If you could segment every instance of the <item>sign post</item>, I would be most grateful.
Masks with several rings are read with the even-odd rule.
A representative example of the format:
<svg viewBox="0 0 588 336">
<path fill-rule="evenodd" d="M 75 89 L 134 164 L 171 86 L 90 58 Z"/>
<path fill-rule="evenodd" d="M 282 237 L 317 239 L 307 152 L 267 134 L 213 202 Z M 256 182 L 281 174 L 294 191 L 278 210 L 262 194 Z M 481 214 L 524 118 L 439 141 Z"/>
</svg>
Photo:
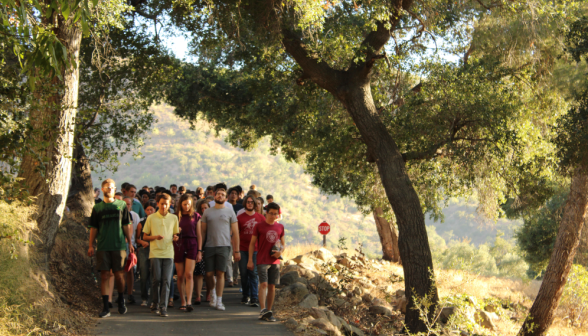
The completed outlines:
<svg viewBox="0 0 588 336">
<path fill-rule="evenodd" d="M 323 247 L 326 247 L 326 236 L 330 231 L 330 225 L 325 221 L 324 221 L 318 226 L 318 230 L 323 236 Z"/>
</svg>

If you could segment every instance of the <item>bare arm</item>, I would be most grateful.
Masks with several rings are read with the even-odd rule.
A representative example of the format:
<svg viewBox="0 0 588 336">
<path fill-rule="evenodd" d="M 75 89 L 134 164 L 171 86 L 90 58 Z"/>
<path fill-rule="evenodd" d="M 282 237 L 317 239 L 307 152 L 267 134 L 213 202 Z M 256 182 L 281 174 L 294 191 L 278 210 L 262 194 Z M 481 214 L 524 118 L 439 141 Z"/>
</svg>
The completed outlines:
<svg viewBox="0 0 588 336">
<path fill-rule="evenodd" d="M 141 234 L 143 227 L 143 226 L 140 222 L 135 233 L 136 237 L 136 242 L 145 248 L 147 248 L 149 245 L 150 244 L 146 241 L 141 239 Z"/>
<path fill-rule="evenodd" d="M 149 241 L 158 240 L 162 240 L 163 238 L 164 237 L 160 235 L 156 236 L 152 236 L 146 233 L 145 233 L 143 238 L 145 238 L 142 240 Z"/>
<path fill-rule="evenodd" d="M 126 237 L 127 241 L 129 245 L 129 251 L 130 253 L 134 253 L 134 248 L 132 245 L 133 226 L 132 224 L 128 224 L 123 227 L 123 230 Z"/>
<path fill-rule="evenodd" d="M 90 231 L 89 243 L 88 256 L 91 257 L 94 255 L 94 242 L 96 239 L 96 238 L 98 231 L 96 228 L 91 228 Z"/>
<path fill-rule="evenodd" d="M 247 268 L 250 270 L 253 270 L 254 265 L 253 264 L 253 256 L 255 248 L 255 245 L 257 240 L 257 236 L 252 236 L 249 247 L 248 262 Z"/>
<path fill-rule="evenodd" d="M 233 222 L 235 223 L 231 223 L 231 227 L 232 239 L 234 255 L 234 260 L 238 262 L 241 258 L 240 252 L 240 240 L 238 226 L 238 222 Z"/>
<path fill-rule="evenodd" d="M 202 236 L 203 238 L 202 229 L 202 224 L 201 220 L 199 220 L 196 227 L 196 231 L 198 243 L 198 250 L 201 251 L 203 247 L 203 241 Z"/>
</svg>

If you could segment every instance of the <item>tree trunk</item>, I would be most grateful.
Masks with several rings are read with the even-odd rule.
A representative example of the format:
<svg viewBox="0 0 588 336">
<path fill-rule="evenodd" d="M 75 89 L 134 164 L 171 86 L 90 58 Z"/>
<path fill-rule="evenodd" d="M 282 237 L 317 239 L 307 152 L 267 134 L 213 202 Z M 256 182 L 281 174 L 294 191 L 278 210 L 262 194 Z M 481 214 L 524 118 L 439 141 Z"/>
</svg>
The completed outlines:
<svg viewBox="0 0 588 336">
<path fill-rule="evenodd" d="M 534 336 L 545 335 L 552 322 L 571 268 L 579 241 L 584 221 L 588 203 L 588 174 L 583 165 L 576 169 L 572 178 L 569 196 L 563 210 L 563 214 L 555 244 L 545 275 L 538 294 L 526 320 L 519 332 L 519 336 Z"/>
<path fill-rule="evenodd" d="M 403 158 L 394 140 L 379 117 L 372 97 L 369 79 L 360 75 L 348 77 L 345 86 L 341 88 L 338 95 L 353 119 L 368 149 L 368 155 L 375 159 L 385 191 L 396 217 L 399 230 L 399 250 L 403 265 L 405 280 L 405 290 L 408 301 L 406 313 L 406 328 L 412 333 L 422 332 L 427 330 L 425 323 L 420 320 L 419 311 L 415 309 L 414 296 L 421 299 L 427 298 L 431 304 L 429 311 L 429 319 L 433 316 L 439 299 L 438 294 L 434 281 L 433 262 L 427 235 L 424 214 L 418 196 L 406 171 Z"/>
<path fill-rule="evenodd" d="M 30 194 L 36 196 L 38 209 L 36 218 L 37 226 L 35 230 L 36 240 L 35 249 L 38 255 L 41 266 L 47 267 L 48 257 L 53 246 L 56 233 L 64 212 L 69 187 L 72 164 L 71 160 L 74 136 L 75 119 L 77 110 L 78 96 L 79 72 L 77 66 L 63 67 L 61 80 L 56 76 L 52 78 L 38 78 L 36 95 L 39 105 L 31 109 L 29 117 L 31 121 L 32 130 L 29 139 L 33 153 L 29 153 L 23 157 L 19 176 L 25 179 L 26 185 Z M 65 45 L 68 57 L 78 64 L 79 54 L 82 33 L 78 23 L 74 24 L 71 17 L 66 23 L 55 11 L 53 15 L 58 15 L 57 26 L 54 30 L 58 39 Z M 52 17 L 47 21 L 54 22 Z"/>
<path fill-rule="evenodd" d="M 67 203 L 70 213 L 70 217 L 83 224 L 89 219 L 95 202 L 91 174 L 91 167 L 88 158 L 86 157 L 84 148 L 81 144 L 78 137 L 76 137 L 74 153 L 74 159 L 71 183 Z"/>
<path fill-rule="evenodd" d="M 373 214 L 378 232 L 379 237 L 382 245 L 383 259 L 397 263 L 401 263 L 400 255 L 398 245 L 398 236 L 394 224 L 386 220 L 383 216 L 383 211 L 381 207 L 377 207 L 373 210 Z"/>
</svg>

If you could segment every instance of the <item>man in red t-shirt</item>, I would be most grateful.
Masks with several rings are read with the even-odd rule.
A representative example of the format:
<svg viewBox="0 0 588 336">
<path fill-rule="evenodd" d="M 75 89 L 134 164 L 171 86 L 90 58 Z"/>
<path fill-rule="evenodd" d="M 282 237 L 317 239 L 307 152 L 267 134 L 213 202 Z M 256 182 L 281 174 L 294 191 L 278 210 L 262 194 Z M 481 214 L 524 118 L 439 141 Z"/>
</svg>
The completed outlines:
<svg viewBox="0 0 588 336">
<path fill-rule="evenodd" d="M 247 265 L 249 258 L 249 246 L 256 226 L 266 221 L 265 217 L 261 214 L 255 212 L 255 197 L 251 195 L 247 195 L 243 200 L 245 212 L 237 216 L 240 241 L 240 249 L 241 259 L 239 262 L 239 268 L 241 276 L 241 281 L 243 296 L 241 303 L 255 307 L 259 307 L 258 292 L 258 281 L 256 264 L 257 254 L 257 247 L 255 247 L 252 258 L 253 262 L 253 270 L 248 270 Z"/>
<path fill-rule="evenodd" d="M 266 220 L 262 223 L 256 225 L 249 245 L 249 255 L 247 267 L 250 271 L 254 269 L 253 255 L 256 244 L 258 248 L 257 261 L 257 270 L 259 277 L 259 295 L 261 310 L 259 318 L 269 322 L 273 322 L 277 321 L 271 310 L 274 301 L 275 293 L 275 285 L 279 284 L 280 276 L 280 259 L 285 247 L 284 225 L 277 223 L 280 213 L 280 208 L 278 204 L 274 203 L 270 203 L 267 207 Z"/>
</svg>

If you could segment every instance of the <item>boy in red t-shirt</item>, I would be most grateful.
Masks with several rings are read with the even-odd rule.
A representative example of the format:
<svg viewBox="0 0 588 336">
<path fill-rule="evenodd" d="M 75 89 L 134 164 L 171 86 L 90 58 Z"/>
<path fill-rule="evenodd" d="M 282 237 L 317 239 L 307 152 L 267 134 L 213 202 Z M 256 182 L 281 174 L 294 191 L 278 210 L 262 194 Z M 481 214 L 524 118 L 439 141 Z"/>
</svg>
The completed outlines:
<svg viewBox="0 0 588 336">
<path fill-rule="evenodd" d="M 247 265 L 249 258 L 249 246 L 256 226 L 260 224 L 265 223 L 266 219 L 262 214 L 255 212 L 255 196 L 248 195 L 243 199 L 243 203 L 245 212 L 237 216 L 239 235 L 241 259 L 239 262 L 239 268 L 241 276 L 241 282 L 243 293 L 242 304 L 248 304 L 253 307 L 259 307 L 258 292 L 258 280 L 256 264 L 257 256 L 257 248 L 256 246 L 252 256 L 253 264 L 253 270 L 248 270 Z"/>
<path fill-rule="evenodd" d="M 253 254 L 257 243 L 258 252 L 257 255 L 257 270 L 259 278 L 259 301 L 261 308 L 260 317 L 258 318 L 269 322 L 273 322 L 277 321 L 271 310 L 274 301 L 275 293 L 275 285 L 279 284 L 280 276 L 280 259 L 285 247 L 284 226 L 276 221 L 280 214 L 280 208 L 278 204 L 274 203 L 270 203 L 267 207 L 266 220 L 262 223 L 256 225 L 249 246 L 249 255 L 247 267 L 250 271 L 254 269 Z"/>
</svg>

